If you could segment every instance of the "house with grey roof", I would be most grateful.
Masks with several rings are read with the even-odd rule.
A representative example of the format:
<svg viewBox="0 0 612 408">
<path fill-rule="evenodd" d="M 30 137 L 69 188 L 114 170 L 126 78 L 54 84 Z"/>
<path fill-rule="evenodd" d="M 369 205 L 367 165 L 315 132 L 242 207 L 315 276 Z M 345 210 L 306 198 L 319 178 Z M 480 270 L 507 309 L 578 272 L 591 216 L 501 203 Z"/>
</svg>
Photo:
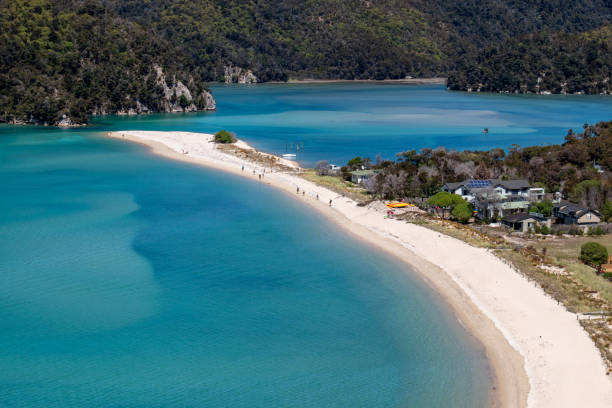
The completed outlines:
<svg viewBox="0 0 612 408">
<path fill-rule="evenodd" d="M 524 180 L 472 179 L 461 182 L 453 183 L 446 183 L 441 190 L 456 194 L 461 195 L 464 199 L 474 204 L 477 210 L 477 216 L 480 218 L 494 218 L 498 216 L 502 217 L 508 214 L 527 211 L 531 202 L 543 200 L 545 192 L 543 188 L 536 187 L 532 187 L 527 180 Z"/>
<path fill-rule="evenodd" d="M 524 232 L 528 232 L 534 229 L 536 225 L 541 227 L 541 226 L 545 225 L 550 228 L 551 226 L 551 220 L 549 217 L 545 217 L 541 214 L 533 213 L 517 213 L 504 216 L 501 221 L 503 225 L 517 231 Z"/>
<path fill-rule="evenodd" d="M 562 224 L 569 225 L 573 224 L 581 226 L 587 226 L 596 224 L 601 221 L 601 216 L 598 211 L 592 210 L 586 207 L 566 201 L 559 201 L 553 208 L 553 215 L 557 218 L 557 223 Z"/>
</svg>

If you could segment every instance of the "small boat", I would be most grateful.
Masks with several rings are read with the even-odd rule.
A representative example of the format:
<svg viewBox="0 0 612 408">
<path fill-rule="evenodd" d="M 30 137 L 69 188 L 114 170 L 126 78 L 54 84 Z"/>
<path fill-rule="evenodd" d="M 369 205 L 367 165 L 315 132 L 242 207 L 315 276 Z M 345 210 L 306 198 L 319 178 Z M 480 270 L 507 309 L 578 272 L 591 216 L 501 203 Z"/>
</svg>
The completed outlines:
<svg viewBox="0 0 612 408">
<path fill-rule="evenodd" d="M 284 158 L 290 160 L 295 160 L 296 158 L 296 154 L 288 153 L 284 154 L 282 154 L 282 158 Z"/>
<path fill-rule="evenodd" d="M 386 204 L 387 207 L 392 208 L 403 208 L 408 206 L 409 204 L 401 202 L 393 202 Z"/>
</svg>

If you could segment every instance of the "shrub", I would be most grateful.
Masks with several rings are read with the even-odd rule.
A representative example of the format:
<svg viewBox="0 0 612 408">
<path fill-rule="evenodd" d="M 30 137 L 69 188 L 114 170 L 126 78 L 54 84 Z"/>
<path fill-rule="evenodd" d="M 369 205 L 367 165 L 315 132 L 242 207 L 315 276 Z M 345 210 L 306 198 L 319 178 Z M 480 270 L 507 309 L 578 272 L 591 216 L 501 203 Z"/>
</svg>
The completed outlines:
<svg viewBox="0 0 612 408">
<path fill-rule="evenodd" d="M 214 139 L 215 143 L 220 143 L 224 144 L 233 143 L 237 140 L 236 139 L 231 133 L 226 130 L 222 130 L 218 132 L 215 135 Z"/>
<path fill-rule="evenodd" d="M 612 280 L 612 272 L 604 272 L 602 276 L 606 279 L 611 280 Z"/>
<path fill-rule="evenodd" d="M 538 202 L 533 204 L 530 208 L 530 212 L 539 213 L 546 217 L 548 217 L 552 215 L 553 205 L 551 201 L 546 200 L 544 201 Z"/>
<path fill-rule="evenodd" d="M 451 213 L 454 218 L 458 221 L 462 223 L 467 223 L 472 216 L 473 212 L 473 208 L 471 204 L 465 201 L 463 201 L 455 206 Z"/>
<path fill-rule="evenodd" d="M 546 225 L 545 224 L 540 227 L 540 233 L 544 235 L 549 235 L 551 233 L 551 229 Z"/>
<path fill-rule="evenodd" d="M 602 216 L 602 221 L 608 222 L 612 222 L 612 201 L 608 200 L 607 199 L 602 208 L 601 212 Z"/>
<path fill-rule="evenodd" d="M 606 262 L 608 258 L 608 252 L 606 248 L 602 245 L 596 242 L 587 242 L 581 246 L 581 253 L 580 258 L 582 261 L 591 263 L 596 265 L 600 265 Z"/>
<path fill-rule="evenodd" d="M 429 198 L 427 202 L 429 205 L 444 208 L 450 207 L 454 207 L 461 203 L 467 203 L 461 196 L 447 192 L 442 191 Z"/>
</svg>

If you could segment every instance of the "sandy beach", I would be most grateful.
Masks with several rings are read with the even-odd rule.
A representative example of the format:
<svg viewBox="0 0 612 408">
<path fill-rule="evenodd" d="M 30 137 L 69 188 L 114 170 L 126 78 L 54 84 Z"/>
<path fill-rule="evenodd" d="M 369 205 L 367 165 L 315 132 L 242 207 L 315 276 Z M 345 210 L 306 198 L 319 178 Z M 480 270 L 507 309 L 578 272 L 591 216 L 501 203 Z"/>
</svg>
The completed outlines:
<svg viewBox="0 0 612 408">
<path fill-rule="evenodd" d="M 461 241 L 417 225 L 385 218 L 385 207 L 378 202 L 362 208 L 351 200 L 297 176 L 297 164 L 271 156 L 283 169 L 263 168 L 260 164 L 219 151 L 208 133 L 124 131 L 108 133 L 110 137 L 144 144 L 160 155 L 237 174 L 279 189 L 316 209 L 355 236 L 400 259 L 409 265 L 407 273 L 417 273 L 448 302 L 463 325 L 482 343 L 495 376 L 492 405 L 508 407 L 612 407 L 612 381 L 605 373 L 605 367 L 597 349 L 578 322 L 576 314 L 570 313 L 535 285 L 485 249 L 473 247 Z M 241 141 L 238 146 L 247 151 L 252 148 Z"/>
</svg>

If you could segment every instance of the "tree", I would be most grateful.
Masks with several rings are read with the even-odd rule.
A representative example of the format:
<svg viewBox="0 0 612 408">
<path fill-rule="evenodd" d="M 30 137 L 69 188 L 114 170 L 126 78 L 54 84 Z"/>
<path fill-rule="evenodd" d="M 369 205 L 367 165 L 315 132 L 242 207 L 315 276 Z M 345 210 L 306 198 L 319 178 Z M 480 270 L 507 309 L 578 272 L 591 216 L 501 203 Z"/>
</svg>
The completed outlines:
<svg viewBox="0 0 612 408">
<path fill-rule="evenodd" d="M 607 199 L 602 208 L 601 212 L 602 216 L 602 220 L 606 222 L 612 222 L 612 201 L 608 200 Z"/>
<path fill-rule="evenodd" d="M 542 214 L 545 217 L 550 217 L 552 214 L 553 205 L 551 201 L 545 200 L 546 201 L 537 202 L 531 205 L 530 209 L 530 213 L 531 212 Z"/>
<path fill-rule="evenodd" d="M 221 130 L 215 134 L 214 141 L 216 143 L 226 144 L 233 143 L 237 140 L 236 139 L 231 133 L 226 130 Z"/>
<path fill-rule="evenodd" d="M 361 166 L 363 162 L 361 158 L 362 157 L 355 157 L 347 162 L 347 167 L 352 168 L 357 168 Z"/>
<path fill-rule="evenodd" d="M 467 223 L 473 214 L 473 206 L 469 203 L 467 201 L 463 201 L 455 206 L 452 211 L 452 216 L 458 221 L 462 223 Z"/>
<path fill-rule="evenodd" d="M 608 252 L 606 248 L 602 245 L 596 242 L 587 242 L 581 246 L 581 253 L 580 258 L 582 261 L 591 263 L 596 265 L 600 265 L 606 262 L 608 258 Z"/>
<path fill-rule="evenodd" d="M 430 206 L 439 207 L 443 210 L 443 218 L 445 214 L 445 210 L 452 209 L 456 206 L 462 203 L 466 202 L 461 196 L 447 192 L 442 191 L 429 198 L 427 202 Z"/>
</svg>

